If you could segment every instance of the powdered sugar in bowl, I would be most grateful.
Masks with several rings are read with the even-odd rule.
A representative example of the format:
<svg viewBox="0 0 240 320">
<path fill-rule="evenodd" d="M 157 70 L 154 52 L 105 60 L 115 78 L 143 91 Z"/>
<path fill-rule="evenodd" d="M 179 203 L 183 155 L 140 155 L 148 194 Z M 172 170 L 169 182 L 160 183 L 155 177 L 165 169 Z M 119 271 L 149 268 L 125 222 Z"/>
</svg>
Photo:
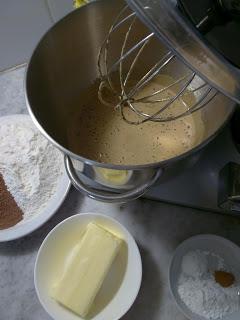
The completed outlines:
<svg viewBox="0 0 240 320">
<path fill-rule="evenodd" d="M 226 320 L 230 316 L 237 315 L 236 319 L 240 319 L 240 310 L 238 293 L 240 290 L 240 248 L 230 241 L 221 237 L 213 235 L 200 235 L 191 238 L 183 242 L 176 250 L 171 263 L 169 271 L 169 283 L 172 294 L 178 306 L 186 317 L 192 320 L 218 320 L 222 319 Z M 234 280 L 225 287 L 216 282 L 215 271 L 222 271 L 230 275 L 234 275 Z"/>
<path fill-rule="evenodd" d="M 0 193 L 6 197 L 1 200 L 6 202 L 4 208 L 0 208 L 0 241 L 6 241 L 15 239 L 25 235 L 36 229 L 49 219 L 56 211 L 64 199 L 70 187 L 70 183 L 64 170 L 62 153 L 44 138 L 35 126 L 29 116 L 25 115 L 14 115 L 0 118 L 0 170 L 1 180 Z M 15 206 L 15 213 L 18 209 L 18 218 L 15 222 L 12 216 L 12 225 L 9 227 L 8 215 L 11 215 L 11 209 L 8 213 L 6 203 Z M 8 226 L 5 229 L 4 225 Z"/>
</svg>

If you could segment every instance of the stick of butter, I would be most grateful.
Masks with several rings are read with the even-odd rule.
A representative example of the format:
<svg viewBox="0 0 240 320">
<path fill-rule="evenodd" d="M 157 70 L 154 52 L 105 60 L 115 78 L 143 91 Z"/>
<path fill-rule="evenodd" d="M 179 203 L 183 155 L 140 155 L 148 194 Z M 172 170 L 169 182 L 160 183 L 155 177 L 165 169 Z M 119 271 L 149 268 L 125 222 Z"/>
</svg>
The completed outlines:
<svg viewBox="0 0 240 320">
<path fill-rule="evenodd" d="M 80 242 L 76 246 L 66 262 L 66 267 L 61 278 L 58 283 L 55 284 L 52 296 L 55 300 L 82 317 L 86 316 L 111 266 L 111 265 L 119 250 L 122 240 L 109 231 L 98 225 L 93 223 L 89 223 L 85 232 Z"/>
</svg>

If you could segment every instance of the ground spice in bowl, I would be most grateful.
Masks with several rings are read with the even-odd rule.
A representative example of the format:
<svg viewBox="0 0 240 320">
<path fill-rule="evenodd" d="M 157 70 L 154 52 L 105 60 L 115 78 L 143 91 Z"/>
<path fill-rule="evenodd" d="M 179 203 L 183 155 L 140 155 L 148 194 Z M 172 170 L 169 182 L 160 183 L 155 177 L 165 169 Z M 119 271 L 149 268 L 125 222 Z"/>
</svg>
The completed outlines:
<svg viewBox="0 0 240 320">
<path fill-rule="evenodd" d="M 235 278 L 233 274 L 229 272 L 228 262 L 221 256 L 214 252 L 196 249 L 196 250 L 188 251 L 182 258 L 180 273 L 179 274 L 177 290 L 182 303 L 187 307 L 186 309 L 197 316 L 190 318 L 195 319 L 204 318 L 210 320 L 218 320 L 239 310 L 239 297 L 237 293 L 240 291 L 239 279 Z"/>
<path fill-rule="evenodd" d="M 23 213 L 21 209 L 19 208 L 10 192 L 8 191 L 3 178 L 1 174 L 0 175 L 0 229 L 6 229 L 11 227 L 15 225 L 23 219 Z"/>
<path fill-rule="evenodd" d="M 214 277 L 216 282 L 220 284 L 222 287 L 227 288 L 234 284 L 235 280 L 235 278 L 233 274 L 225 271 L 218 270 L 214 272 Z"/>
</svg>

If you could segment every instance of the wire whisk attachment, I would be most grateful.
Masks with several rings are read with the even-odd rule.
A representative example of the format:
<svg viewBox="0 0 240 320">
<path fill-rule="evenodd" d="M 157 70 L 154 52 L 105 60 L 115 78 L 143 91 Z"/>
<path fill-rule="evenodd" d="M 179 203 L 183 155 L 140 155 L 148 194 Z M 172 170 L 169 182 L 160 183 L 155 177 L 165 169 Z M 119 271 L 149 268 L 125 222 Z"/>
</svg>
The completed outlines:
<svg viewBox="0 0 240 320">
<path fill-rule="evenodd" d="M 216 96 L 218 92 L 191 70 L 172 53 L 153 33 L 149 33 L 148 29 L 141 22 L 137 17 L 135 13 L 130 11 L 129 7 L 124 7 L 116 18 L 109 30 L 105 39 L 100 49 L 98 57 L 98 69 L 101 81 L 99 86 L 98 97 L 103 104 L 120 110 L 123 119 L 130 124 L 141 124 L 147 121 L 163 122 L 175 120 L 193 113 L 203 108 Z"/>
</svg>

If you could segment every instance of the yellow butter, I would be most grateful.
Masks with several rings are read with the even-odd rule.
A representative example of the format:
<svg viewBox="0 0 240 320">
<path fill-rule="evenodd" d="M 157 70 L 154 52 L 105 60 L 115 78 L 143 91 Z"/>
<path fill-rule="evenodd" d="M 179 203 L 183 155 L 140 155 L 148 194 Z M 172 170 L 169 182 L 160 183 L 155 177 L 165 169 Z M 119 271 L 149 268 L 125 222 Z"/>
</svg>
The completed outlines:
<svg viewBox="0 0 240 320">
<path fill-rule="evenodd" d="M 119 250 L 122 240 L 99 225 L 90 222 L 87 227 L 86 231 L 81 240 L 74 248 L 73 252 L 68 256 L 66 263 L 66 267 L 61 278 L 58 283 L 55 284 L 54 290 L 52 295 L 55 300 L 82 317 L 86 316 L 96 296 L 111 265 Z"/>
<path fill-rule="evenodd" d="M 126 183 L 128 181 L 129 177 L 129 171 L 125 170 L 108 169 L 104 168 L 95 168 L 96 171 L 103 180 L 104 181 L 110 184 L 115 185 L 122 185 Z"/>
<path fill-rule="evenodd" d="M 77 8 L 81 7 L 82 6 L 88 2 L 88 0 L 74 0 L 74 7 Z"/>
</svg>

